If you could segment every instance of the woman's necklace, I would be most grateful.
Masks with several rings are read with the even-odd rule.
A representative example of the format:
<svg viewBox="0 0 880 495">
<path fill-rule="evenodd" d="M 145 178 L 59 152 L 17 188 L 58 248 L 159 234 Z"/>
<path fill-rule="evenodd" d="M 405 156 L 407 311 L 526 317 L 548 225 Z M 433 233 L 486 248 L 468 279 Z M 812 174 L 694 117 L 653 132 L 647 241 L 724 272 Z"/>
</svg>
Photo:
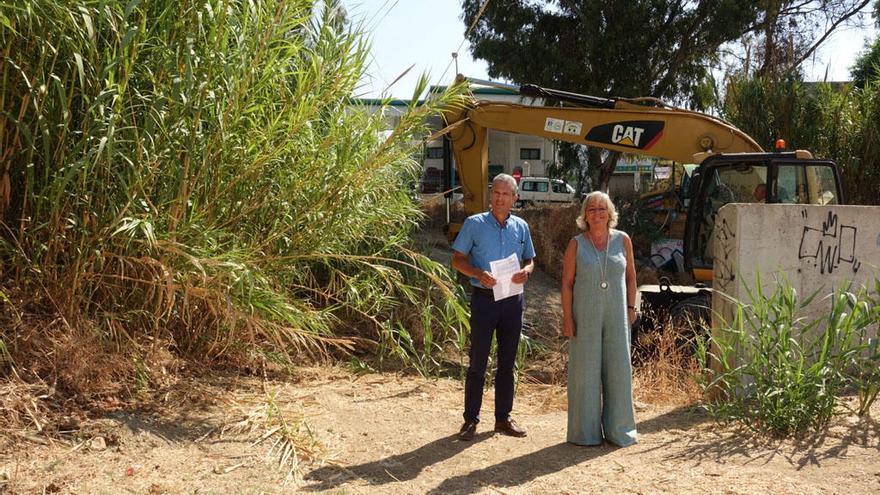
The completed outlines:
<svg viewBox="0 0 880 495">
<path fill-rule="evenodd" d="M 600 282 L 599 287 L 603 290 L 607 290 L 608 286 L 607 277 L 606 279 L 607 273 L 608 246 L 610 243 L 610 231 L 605 243 L 605 248 L 603 252 L 604 256 L 604 264 L 600 264 Z M 599 255 L 599 251 L 596 247 L 591 237 L 588 233 L 586 236 L 590 242 L 591 245 L 596 253 L 598 261 Z"/>
</svg>

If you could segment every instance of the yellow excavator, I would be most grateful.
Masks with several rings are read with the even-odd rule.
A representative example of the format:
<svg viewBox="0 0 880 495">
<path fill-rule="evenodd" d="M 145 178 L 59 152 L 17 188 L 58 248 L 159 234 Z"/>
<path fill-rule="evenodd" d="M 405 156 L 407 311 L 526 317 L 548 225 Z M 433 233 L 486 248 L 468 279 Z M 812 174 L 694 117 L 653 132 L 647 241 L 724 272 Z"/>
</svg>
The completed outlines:
<svg viewBox="0 0 880 495">
<path fill-rule="evenodd" d="M 459 74 L 455 84 L 480 84 L 506 89 L 525 97 L 557 102 L 560 106 L 538 106 L 471 99 L 463 105 L 447 108 L 444 115 L 463 194 L 464 209 L 468 215 L 488 209 L 488 133 L 491 129 L 660 158 L 684 164 L 697 164 L 683 193 L 689 199 L 684 232 L 682 262 L 700 284 L 711 283 L 713 270 L 712 230 L 717 209 L 730 202 L 824 204 L 844 204 L 838 167 L 833 161 L 814 159 L 808 151 L 766 152 L 749 136 L 729 123 L 707 114 L 672 107 L 654 98 L 602 98 L 528 85 L 518 86 L 466 78 Z M 640 287 L 641 298 L 656 310 L 674 312 L 674 305 L 705 304 L 710 292 L 699 287 L 662 284 L 658 288 Z M 453 239 L 461 225 L 449 224 L 448 236 Z"/>
</svg>

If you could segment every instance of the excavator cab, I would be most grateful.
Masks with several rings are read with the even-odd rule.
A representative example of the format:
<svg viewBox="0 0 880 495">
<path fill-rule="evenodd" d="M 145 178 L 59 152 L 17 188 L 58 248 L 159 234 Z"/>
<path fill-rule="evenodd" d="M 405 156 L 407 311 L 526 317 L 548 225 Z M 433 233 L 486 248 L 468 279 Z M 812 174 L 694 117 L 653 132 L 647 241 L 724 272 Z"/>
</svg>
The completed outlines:
<svg viewBox="0 0 880 495">
<path fill-rule="evenodd" d="M 684 242 L 684 259 L 686 268 L 693 271 L 696 280 L 706 282 L 712 280 L 712 265 L 719 253 L 715 252 L 713 231 L 717 214 L 720 208 L 728 203 L 740 203 L 841 204 L 844 199 L 837 165 L 830 161 L 805 158 L 810 155 L 803 151 L 776 153 L 749 153 L 709 156 L 699 167 L 691 180 L 689 195 L 692 199 L 689 206 Z"/>
</svg>

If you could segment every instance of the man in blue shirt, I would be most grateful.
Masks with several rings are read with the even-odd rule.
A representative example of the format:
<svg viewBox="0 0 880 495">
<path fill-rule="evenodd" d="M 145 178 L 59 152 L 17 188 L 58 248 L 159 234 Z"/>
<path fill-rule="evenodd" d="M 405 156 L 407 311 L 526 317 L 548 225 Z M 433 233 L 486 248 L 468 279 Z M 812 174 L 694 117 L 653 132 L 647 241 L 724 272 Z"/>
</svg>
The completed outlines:
<svg viewBox="0 0 880 495">
<path fill-rule="evenodd" d="M 453 267 L 470 278 L 472 287 L 470 324 L 471 330 L 471 345 L 465 387 L 464 423 L 459 431 L 459 438 L 466 441 L 473 439 L 478 425 L 487 364 L 493 333 L 497 335 L 497 368 L 495 380 L 495 432 L 518 437 L 526 436 L 526 432 L 510 418 L 514 392 L 514 367 L 522 327 L 523 293 L 495 301 L 492 288 L 499 282 L 491 274 L 490 263 L 516 254 L 522 268 L 513 274 L 511 282 L 525 284 L 534 268 L 535 253 L 527 222 L 509 213 L 517 198 L 517 183 L 511 175 L 499 174 L 492 180 L 491 211 L 468 217 L 453 244 Z"/>
</svg>

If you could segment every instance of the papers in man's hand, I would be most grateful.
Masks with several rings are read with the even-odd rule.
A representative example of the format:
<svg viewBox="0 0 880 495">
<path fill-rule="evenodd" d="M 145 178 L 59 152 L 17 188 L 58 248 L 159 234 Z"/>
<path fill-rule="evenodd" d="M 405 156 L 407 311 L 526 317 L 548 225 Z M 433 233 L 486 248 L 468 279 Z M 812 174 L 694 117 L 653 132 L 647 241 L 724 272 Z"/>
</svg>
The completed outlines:
<svg viewBox="0 0 880 495">
<path fill-rule="evenodd" d="M 515 295 L 523 293 L 523 284 L 512 283 L 511 279 L 514 274 L 520 270 L 520 263 L 516 254 L 512 254 L 508 257 L 503 259 L 490 262 L 491 273 L 497 282 L 493 288 L 494 301 L 497 301 Z"/>
</svg>

